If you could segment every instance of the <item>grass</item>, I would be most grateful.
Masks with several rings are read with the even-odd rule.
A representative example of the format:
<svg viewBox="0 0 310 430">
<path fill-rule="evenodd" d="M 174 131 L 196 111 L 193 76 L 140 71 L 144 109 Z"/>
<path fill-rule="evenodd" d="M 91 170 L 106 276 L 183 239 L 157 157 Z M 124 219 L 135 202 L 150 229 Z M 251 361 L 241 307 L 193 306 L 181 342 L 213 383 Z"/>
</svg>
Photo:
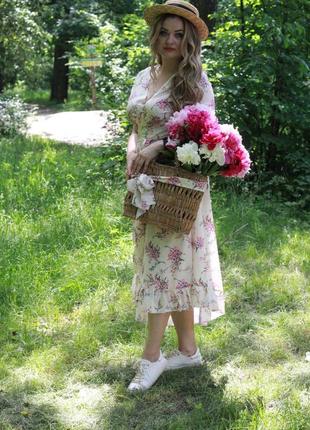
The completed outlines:
<svg viewBox="0 0 310 430">
<path fill-rule="evenodd" d="M 307 430 L 310 420 L 310 365 L 304 358 L 310 348 L 309 275 L 309 227 L 303 215 L 274 202 L 229 192 L 223 192 L 213 187 L 213 207 L 226 296 L 226 315 L 210 323 L 208 327 L 196 327 L 197 340 L 208 364 L 198 369 L 180 370 L 163 374 L 154 387 L 144 394 L 128 395 L 126 388 L 134 374 L 133 364 L 141 354 L 146 328 L 134 320 L 135 310 L 131 298 L 132 256 L 131 223 L 121 215 L 124 181 L 119 170 L 105 171 L 101 168 L 105 161 L 100 148 L 85 148 L 39 139 L 0 139 L 0 430 L 38 429 L 47 430 L 114 429 Z M 165 333 L 163 349 L 168 352 L 176 348 L 175 330 L 170 326 Z"/>
<path fill-rule="evenodd" d="M 65 103 L 59 103 L 55 101 L 50 101 L 50 90 L 44 89 L 40 89 L 32 90 L 22 85 L 18 86 L 18 85 L 12 89 L 8 89 L 4 92 L 6 96 L 19 96 L 24 102 L 37 105 L 41 108 L 47 108 L 51 110 L 56 112 L 71 111 L 82 111 L 96 109 L 100 109 L 107 110 L 111 109 L 111 106 L 105 103 L 100 100 L 100 93 L 97 99 L 97 104 L 95 108 L 93 108 L 91 100 L 91 95 L 88 97 L 84 95 L 80 91 L 69 89 L 69 96 Z"/>
</svg>

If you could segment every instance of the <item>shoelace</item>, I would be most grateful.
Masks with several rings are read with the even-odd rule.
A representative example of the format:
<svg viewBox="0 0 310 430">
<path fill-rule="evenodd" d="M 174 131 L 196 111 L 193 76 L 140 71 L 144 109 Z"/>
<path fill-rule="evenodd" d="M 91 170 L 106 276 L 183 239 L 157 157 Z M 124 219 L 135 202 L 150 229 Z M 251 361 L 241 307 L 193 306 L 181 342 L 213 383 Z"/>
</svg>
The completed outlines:
<svg viewBox="0 0 310 430">
<path fill-rule="evenodd" d="M 182 352 L 178 350 L 176 350 L 171 356 L 170 358 L 174 357 L 173 358 L 181 356 L 184 357 L 184 354 L 180 353 Z"/>
<path fill-rule="evenodd" d="M 137 372 L 132 382 L 137 383 L 141 383 L 145 376 L 145 374 L 149 366 L 149 363 L 145 361 L 140 361 L 142 362 L 138 363 L 136 367 L 138 368 Z"/>
<path fill-rule="evenodd" d="M 196 353 L 191 356 L 188 356 L 182 353 L 181 351 L 177 350 L 169 357 L 171 358 L 182 357 L 193 358 L 194 355 L 196 355 L 197 351 Z"/>
</svg>

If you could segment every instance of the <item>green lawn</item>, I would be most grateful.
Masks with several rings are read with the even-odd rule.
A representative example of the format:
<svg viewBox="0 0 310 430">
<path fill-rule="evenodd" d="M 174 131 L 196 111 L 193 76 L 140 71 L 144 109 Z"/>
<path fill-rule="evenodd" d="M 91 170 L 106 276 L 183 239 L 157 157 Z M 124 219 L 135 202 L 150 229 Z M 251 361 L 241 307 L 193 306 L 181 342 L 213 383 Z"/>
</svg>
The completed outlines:
<svg viewBox="0 0 310 430">
<path fill-rule="evenodd" d="M 122 217 L 122 203 L 125 187 L 117 165 L 103 172 L 104 159 L 100 148 L 85 148 L 55 143 L 47 140 L 18 138 L 14 140 L 0 139 L 0 429 L 85 430 L 120 429 L 301 430 L 309 429 L 310 415 L 310 363 L 305 360 L 306 352 L 310 351 L 309 272 L 310 238 L 305 216 L 277 203 L 248 195 L 238 196 L 230 191 L 225 193 L 213 187 L 213 207 L 226 296 L 226 315 L 210 323 L 209 327 L 196 327 L 197 341 L 208 363 L 201 368 L 168 372 L 162 375 L 154 387 L 146 393 L 130 394 L 125 390 L 134 374 L 133 364 L 141 355 L 146 328 L 134 320 L 135 310 L 131 298 L 132 264 L 131 220 Z M 163 350 L 170 353 L 176 346 L 176 334 L 170 326 L 165 335 Z"/>
<path fill-rule="evenodd" d="M 28 89 L 22 85 L 21 87 L 17 86 L 13 89 L 7 89 L 4 94 L 9 97 L 17 96 L 26 103 L 34 104 L 40 106 L 38 107 L 49 109 L 56 112 L 69 111 L 81 111 L 94 109 L 110 110 L 112 107 L 104 103 L 100 98 L 100 93 L 97 98 L 97 103 L 95 108 L 92 106 L 91 97 L 91 93 L 89 96 L 81 95 L 81 91 L 74 90 L 70 88 L 69 93 L 70 97 L 63 103 L 59 103 L 50 100 L 50 90 L 45 89 L 41 89 L 33 90 Z"/>
</svg>

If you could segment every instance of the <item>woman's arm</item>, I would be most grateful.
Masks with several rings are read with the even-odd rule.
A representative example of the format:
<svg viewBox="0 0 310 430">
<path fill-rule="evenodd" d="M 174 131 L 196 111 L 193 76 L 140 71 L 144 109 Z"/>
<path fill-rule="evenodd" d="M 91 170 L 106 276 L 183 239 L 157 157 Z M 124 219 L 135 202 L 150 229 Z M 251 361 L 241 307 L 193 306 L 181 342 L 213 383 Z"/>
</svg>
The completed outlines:
<svg viewBox="0 0 310 430">
<path fill-rule="evenodd" d="M 164 147 L 164 145 L 163 140 L 156 140 L 141 150 L 134 159 L 133 162 L 131 170 L 133 174 L 138 174 L 146 171 L 150 163 L 157 157 L 160 152 Z"/>
<path fill-rule="evenodd" d="M 136 174 L 146 171 L 151 161 L 153 161 L 164 147 L 163 140 L 158 140 L 154 141 L 150 144 L 138 152 L 137 149 L 137 144 L 138 134 L 136 124 L 134 124 L 130 135 L 128 140 L 127 151 L 127 169 L 126 173 L 127 179 Z"/>
<path fill-rule="evenodd" d="M 132 174 L 132 168 L 133 162 L 137 155 L 137 136 L 138 138 L 137 131 L 135 124 L 132 129 L 132 131 L 128 139 L 127 152 L 127 169 L 126 173 L 128 179 Z"/>
</svg>

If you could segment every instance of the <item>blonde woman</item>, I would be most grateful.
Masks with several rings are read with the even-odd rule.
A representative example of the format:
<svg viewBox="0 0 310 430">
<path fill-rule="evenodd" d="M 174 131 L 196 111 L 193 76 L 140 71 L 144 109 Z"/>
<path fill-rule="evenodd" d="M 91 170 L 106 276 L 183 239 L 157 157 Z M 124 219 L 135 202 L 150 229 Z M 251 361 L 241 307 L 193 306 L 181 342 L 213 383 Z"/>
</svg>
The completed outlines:
<svg viewBox="0 0 310 430">
<path fill-rule="evenodd" d="M 135 247 L 133 258 L 135 273 L 132 284 L 132 289 L 136 310 L 136 321 L 147 322 L 148 334 L 137 373 L 128 388 L 129 391 L 149 389 L 164 370 L 201 365 L 203 361 L 196 343 L 194 329 L 195 324 L 206 325 L 211 320 L 224 314 L 224 299 L 219 259 L 210 198 L 209 181 L 205 185 L 204 195 L 193 228 L 189 234 L 173 233 L 152 225 L 144 225 L 139 220 L 134 221 L 133 238 Z M 212 87 L 201 65 L 201 40 L 208 38 L 208 29 L 204 21 L 200 19 L 198 10 L 188 2 L 180 0 L 168 0 L 162 5 L 155 5 L 146 9 L 144 16 L 151 28 L 150 35 L 150 46 L 152 54 L 151 65 L 138 73 L 129 97 L 127 111 L 133 126 L 128 142 L 127 155 L 127 177 L 144 172 L 151 161 L 156 158 L 164 146 L 167 133 L 165 124 L 172 114 L 185 106 L 200 103 L 214 111 L 214 97 Z M 178 349 L 167 359 L 161 351 L 161 342 L 167 325 L 174 325 L 178 339 Z"/>
</svg>

